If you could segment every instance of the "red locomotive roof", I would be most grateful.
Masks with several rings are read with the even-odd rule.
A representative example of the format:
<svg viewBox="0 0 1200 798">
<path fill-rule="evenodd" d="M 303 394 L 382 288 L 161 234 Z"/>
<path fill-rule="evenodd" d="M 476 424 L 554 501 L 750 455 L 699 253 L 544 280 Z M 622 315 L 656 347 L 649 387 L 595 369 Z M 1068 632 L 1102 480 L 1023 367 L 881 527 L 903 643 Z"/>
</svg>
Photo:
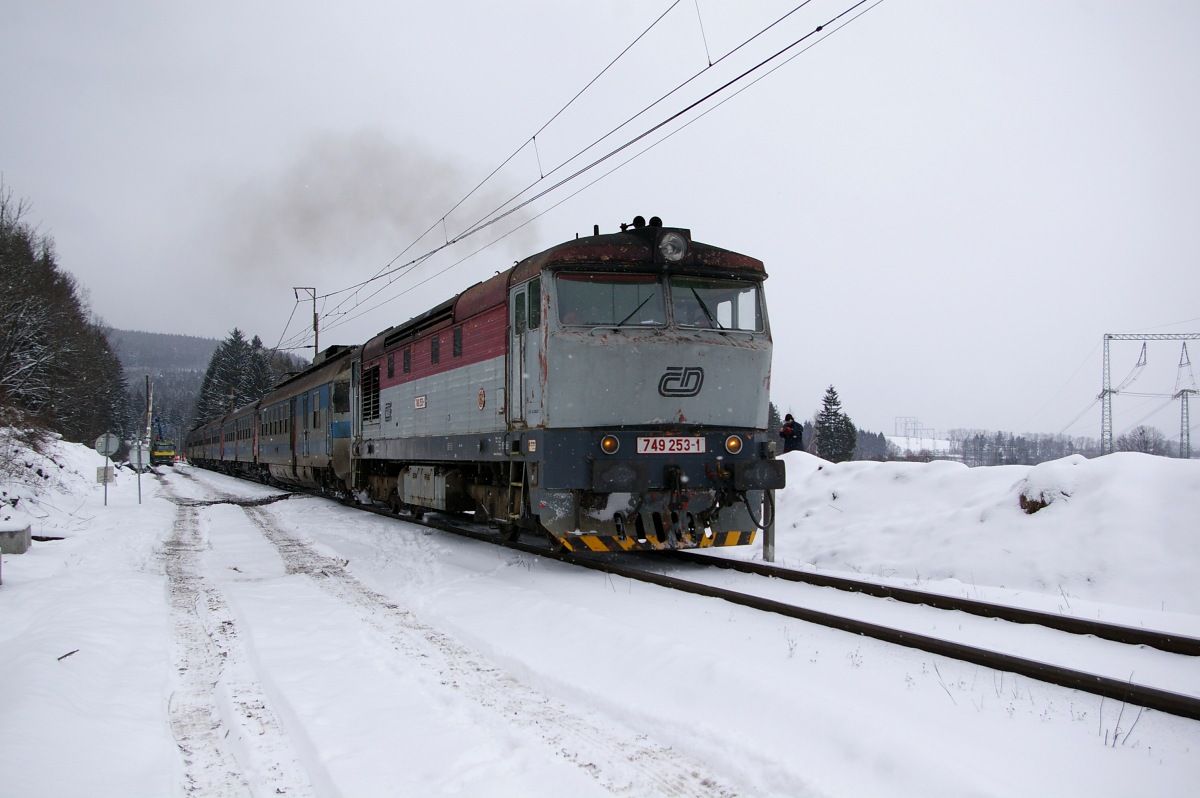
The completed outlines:
<svg viewBox="0 0 1200 798">
<path fill-rule="evenodd" d="M 509 272 L 502 272 L 483 282 L 470 287 L 457 297 L 454 308 L 454 322 L 461 321 L 493 307 L 506 303 Z"/>
<path fill-rule="evenodd" d="M 689 243 L 687 252 L 683 259 L 669 266 L 671 272 L 723 272 L 731 275 L 742 274 L 753 279 L 765 279 L 767 275 L 762 261 L 745 255 L 691 240 L 690 230 L 675 228 L 643 227 L 612 234 L 599 235 L 576 239 L 555 246 L 522 261 L 514 269 L 513 283 L 519 283 L 531 278 L 545 268 L 574 265 L 611 265 L 627 264 L 635 268 L 642 265 L 660 270 L 663 265 L 655 263 L 654 247 L 658 232 L 670 230 L 683 234 Z"/>
</svg>

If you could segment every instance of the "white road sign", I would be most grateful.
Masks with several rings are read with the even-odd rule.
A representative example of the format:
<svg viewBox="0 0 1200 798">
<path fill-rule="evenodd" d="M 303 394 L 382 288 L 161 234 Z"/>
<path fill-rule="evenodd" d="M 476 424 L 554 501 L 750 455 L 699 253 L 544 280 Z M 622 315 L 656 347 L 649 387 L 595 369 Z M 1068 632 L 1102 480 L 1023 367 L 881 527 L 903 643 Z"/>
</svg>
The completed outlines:
<svg viewBox="0 0 1200 798">
<path fill-rule="evenodd" d="M 105 433 L 96 439 L 94 447 L 97 452 L 105 456 L 110 456 L 116 452 L 120 445 L 120 439 L 114 433 Z"/>
</svg>

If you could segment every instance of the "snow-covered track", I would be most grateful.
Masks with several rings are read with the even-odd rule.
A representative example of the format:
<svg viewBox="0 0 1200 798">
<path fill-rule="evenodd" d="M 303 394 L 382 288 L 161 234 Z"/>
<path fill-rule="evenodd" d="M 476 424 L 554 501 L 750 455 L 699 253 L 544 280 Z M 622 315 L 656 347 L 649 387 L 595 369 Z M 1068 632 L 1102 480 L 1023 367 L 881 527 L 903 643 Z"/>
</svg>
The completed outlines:
<svg viewBox="0 0 1200 798">
<path fill-rule="evenodd" d="M 1124 680 L 1116 679 L 1061 666 L 812 609 L 646 570 L 628 558 L 609 555 L 576 555 L 521 541 L 504 542 L 475 526 L 444 517 L 435 516 L 413 522 L 463 536 L 495 543 L 559 561 L 685 592 L 720 599 L 735 604 L 800 620 L 1019 675 L 1195 720 L 1200 720 L 1200 699 Z M 386 511 L 376 509 L 381 515 L 392 515 Z M 642 563 L 650 558 L 638 558 Z"/>
<path fill-rule="evenodd" d="M 698 595 L 721 599 L 731 603 L 804 621 L 1015 674 L 1195 720 L 1200 720 L 1200 698 L 1085 672 L 1052 664 L 821 611 L 709 585 L 612 561 L 556 553 L 547 555 L 566 562 L 624 577 Z"/>
<path fill-rule="evenodd" d="M 914 604 L 955 611 L 1022 624 L 1034 624 L 1074 634 L 1087 635 L 1130 645 L 1144 645 L 1166 652 L 1200 657 L 1200 639 L 1169 632 L 1114 624 L 1075 616 L 1063 615 L 977 600 L 886 585 L 873 582 L 780 567 L 762 563 L 742 561 L 680 551 L 663 553 L 669 558 L 693 564 L 698 564 L 852 592 Z"/>
<path fill-rule="evenodd" d="M 1062 666 L 813 609 L 647 570 L 640 565 L 649 559 L 609 554 L 581 555 L 553 550 L 544 542 L 534 544 L 521 540 L 505 541 L 495 532 L 455 517 L 433 514 L 420 519 L 403 516 L 406 521 L 462 536 L 499 545 L 570 564 L 680 591 L 724 600 L 730 603 L 780 615 L 1018 675 L 1194 720 L 1200 720 L 1200 698 Z M 380 507 L 361 506 L 363 510 L 390 517 L 398 516 Z M 731 562 L 722 560 L 716 566 Z"/>
</svg>

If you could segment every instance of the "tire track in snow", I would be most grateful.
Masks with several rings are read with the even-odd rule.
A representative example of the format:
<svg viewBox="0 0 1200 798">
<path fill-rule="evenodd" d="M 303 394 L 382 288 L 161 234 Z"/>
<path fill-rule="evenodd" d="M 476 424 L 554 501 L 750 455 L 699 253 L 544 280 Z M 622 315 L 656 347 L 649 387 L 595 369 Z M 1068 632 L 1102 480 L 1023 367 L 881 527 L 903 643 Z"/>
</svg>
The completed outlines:
<svg viewBox="0 0 1200 798">
<path fill-rule="evenodd" d="M 308 796 L 313 794 L 309 776 L 293 752 L 286 734 L 268 704 L 262 686 L 256 681 L 240 644 L 236 624 L 220 592 L 203 578 L 200 557 L 207 544 L 200 532 L 196 507 L 179 506 L 170 539 L 163 546 L 175 647 L 176 685 L 168 704 L 169 726 L 183 758 L 184 794 L 199 796 L 270 795 Z M 167 498 L 179 502 L 167 489 Z"/>
<path fill-rule="evenodd" d="M 644 735 L 621 736 L 615 724 L 573 713 L 569 708 L 511 677 L 473 651 L 440 632 L 423 624 L 410 612 L 362 583 L 345 570 L 345 562 L 320 554 L 309 545 L 281 529 L 262 506 L 244 506 L 243 511 L 277 549 L 288 573 L 307 575 L 327 593 L 356 609 L 364 622 L 382 635 L 398 653 L 425 669 L 436 669 L 440 683 L 510 723 L 531 732 L 563 759 L 574 764 L 614 795 L 639 796 L 647 795 L 725 797 L 737 795 L 733 789 L 709 775 L 699 763 L 669 747 L 657 744 Z"/>
</svg>

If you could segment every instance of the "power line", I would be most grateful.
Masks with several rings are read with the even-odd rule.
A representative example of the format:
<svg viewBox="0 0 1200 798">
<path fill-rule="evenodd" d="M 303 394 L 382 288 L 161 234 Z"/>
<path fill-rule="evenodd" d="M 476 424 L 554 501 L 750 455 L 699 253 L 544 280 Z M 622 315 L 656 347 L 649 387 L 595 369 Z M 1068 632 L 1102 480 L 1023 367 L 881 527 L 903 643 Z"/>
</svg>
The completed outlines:
<svg viewBox="0 0 1200 798">
<path fill-rule="evenodd" d="M 1170 405 L 1174 398 L 1167 398 L 1166 401 L 1156 406 L 1149 412 L 1127 427 L 1117 436 L 1118 438 L 1126 434 L 1133 429 L 1138 426 L 1151 417 L 1157 414 Z"/>
<path fill-rule="evenodd" d="M 272 351 L 277 352 L 282 344 L 288 328 L 299 304 L 299 300 L 297 297 L 295 303 L 281 334 L 279 340 Z"/>
<path fill-rule="evenodd" d="M 426 253 L 418 258 L 401 265 L 396 270 L 401 270 L 414 265 L 422 260 L 476 232 L 483 227 L 488 226 L 498 220 L 482 224 L 489 218 L 523 195 L 547 177 L 554 174 L 612 135 L 649 110 L 677 92 L 689 84 L 713 66 L 717 65 L 769 31 L 796 12 L 809 4 L 813 0 L 806 0 L 778 18 L 719 58 L 709 66 L 696 73 L 616 126 L 603 135 L 596 139 L 556 166 L 537 180 L 533 181 L 488 213 L 467 227 L 467 231 L 457 235 L 452 239 L 448 239 L 445 244 Z M 453 208 L 441 217 L 423 233 L 383 267 L 372 277 L 357 284 L 330 293 L 324 296 L 332 296 L 354 290 L 388 275 L 390 267 L 405 254 L 418 242 L 422 239 L 449 215 Z M 472 194 L 492 177 L 518 153 L 532 142 L 533 137 L 523 143 L 521 147 L 506 159 L 502 165 L 495 170 L 468 194 Z M 668 12 L 676 5 L 674 4 L 653 23 L 647 31 L 655 25 Z M 336 312 L 346 300 L 343 301 L 333 308 Z M 544 192 L 529 201 L 534 201 L 544 195 Z M 527 201 L 513 211 L 518 210 L 528 204 Z M 459 207 L 465 199 L 456 204 L 454 208 Z M 567 106 L 555 114 L 556 118 Z M 538 132 L 545 130 L 545 124 Z M 548 190 L 554 190 L 560 183 Z M 613 64 L 609 64 L 601 74 Z M 628 46 L 621 55 L 628 51 Z M 581 90 L 576 98 L 583 92 Z M 644 36 L 646 31 L 641 35 Z M 611 63 L 615 63 L 616 59 Z"/>
<path fill-rule="evenodd" d="M 1093 346 L 1079 363 L 1059 389 L 1049 396 L 1028 418 L 1023 426 L 1026 428 L 1031 428 L 1031 422 L 1037 418 L 1051 402 L 1059 396 L 1070 384 L 1100 346 L 1099 341 Z M 1076 421 L 1073 421 L 1066 426 L 1071 427 Z M 1028 382 L 1025 387 L 1028 388 Z"/>
<path fill-rule="evenodd" d="M 643 140 L 739 83 L 811 38 L 848 17 L 845 22 L 830 30 L 818 40 L 796 52 L 747 84 L 739 88 L 732 94 L 670 133 L 641 152 L 645 152 L 681 130 L 764 78 L 840 30 L 874 8 L 881 4 L 884 0 L 877 0 L 856 14 L 852 13 L 868 4 L 868 0 L 860 0 L 820 25 L 756 64 L 737 75 L 688 105 L 601 156 L 550 186 L 510 208 L 501 212 L 504 207 L 525 193 L 529 187 L 523 190 L 463 231 L 448 239 L 445 243 L 435 247 L 411 260 L 394 268 L 386 268 L 377 273 L 375 277 L 335 293 L 343 293 L 348 290 L 358 289 L 373 281 L 393 275 L 399 276 L 424 262 L 435 254 L 476 234 L 496 224 L 520 210 L 564 186 Z M 714 63 L 718 63 L 760 36 L 796 11 L 808 4 L 812 0 L 807 0 L 727 53 Z M 605 138 L 621 128 L 626 122 L 570 158 L 551 170 L 548 174 L 552 174 Z M 508 235 L 506 233 L 432 276 L 440 275 Z M 348 315 L 369 300 L 360 300 L 346 315 L 342 322 L 358 317 L 363 314 Z M 660 99 L 629 119 L 631 120 L 662 100 Z M 346 300 L 342 301 L 332 310 L 336 311 Z M 429 277 L 416 285 L 428 283 Z M 514 231 L 528 223 L 528 221 L 517 226 Z M 692 80 L 679 85 L 676 90 Z M 530 187 L 537 184 L 541 180 L 533 182 Z M 671 96 L 674 90 L 663 97 Z M 398 256 L 388 263 L 394 263 Z M 611 174 L 614 169 L 604 175 Z M 408 290 L 396 295 L 402 295 Z"/>
<path fill-rule="evenodd" d="M 674 0 L 668 8 L 664 11 L 581 89 L 482 180 L 394 258 L 382 267 L 371 280 L 377 279 L 384 271 L 413 247 L 440 223 L 444 225 L 446 218 L 462 205 L 520 153 L 532 143 L 536 146 L 536 137 L 563 113 L 671 11 L 677 6 L 680 0 Z M 365 285 L 368 281 L 324 295 L 330 297 Z M 335 311 L 341 307 L 341 302 L 334 307 Z"/>
<path fill-rule="evenodd" d="M 809 4 L 813 0 L 805 0 L 745 40 L 706 67 L 698 71 L 609 130 L 558 164 L 543 175 L 542 179 L 555 174 L 656 106 L 690 84 L 698 78 L 766 33 L 795 13 Z M 542 180 L 538 180 L 525 187 L 475 222 L 472 227 L 492 215 L 500 211 L 523 195 Z"/>
<path fill-rule="evenodd" d="M 823 37 L 768 71 L 720 102 L 646 147 L 611 169 L 518 225 L 451 264 L 417 283 L 354 315 L 344 314 L 345 318 L 326 326 L 327 330 L 360 317 L 408 293 L 412 290 L 447 272 L 516 232 L 594 185 L 648 152 L 718 108 L 792 60 L 836 33 L 882 3 L 884 0 L 876 0 L 873 4 L 828 33 Z M 403 274 L 398 274 L 371 296 L 377 295 L 396 281 Z"/>
<path fill-rule="evenodd" d="M 1167 328 L 1197 321 L 1200 321 L 1200 317 L 1194 317 L 1192 318 L 1164 324 L 1152 327 L 1140 328 L 1136 328 L 1131 332 L 1143 332 Z"/>
<path fill-rule="evenodd" d="M 1061 435 L 1065 434 L 1068 430 L 1082 419 L 1095 405 L 1099 401 L 1099 397 L 1094 399 L 1067 424 L 1062 428 L 1058 434 Z"/>
</svg>

